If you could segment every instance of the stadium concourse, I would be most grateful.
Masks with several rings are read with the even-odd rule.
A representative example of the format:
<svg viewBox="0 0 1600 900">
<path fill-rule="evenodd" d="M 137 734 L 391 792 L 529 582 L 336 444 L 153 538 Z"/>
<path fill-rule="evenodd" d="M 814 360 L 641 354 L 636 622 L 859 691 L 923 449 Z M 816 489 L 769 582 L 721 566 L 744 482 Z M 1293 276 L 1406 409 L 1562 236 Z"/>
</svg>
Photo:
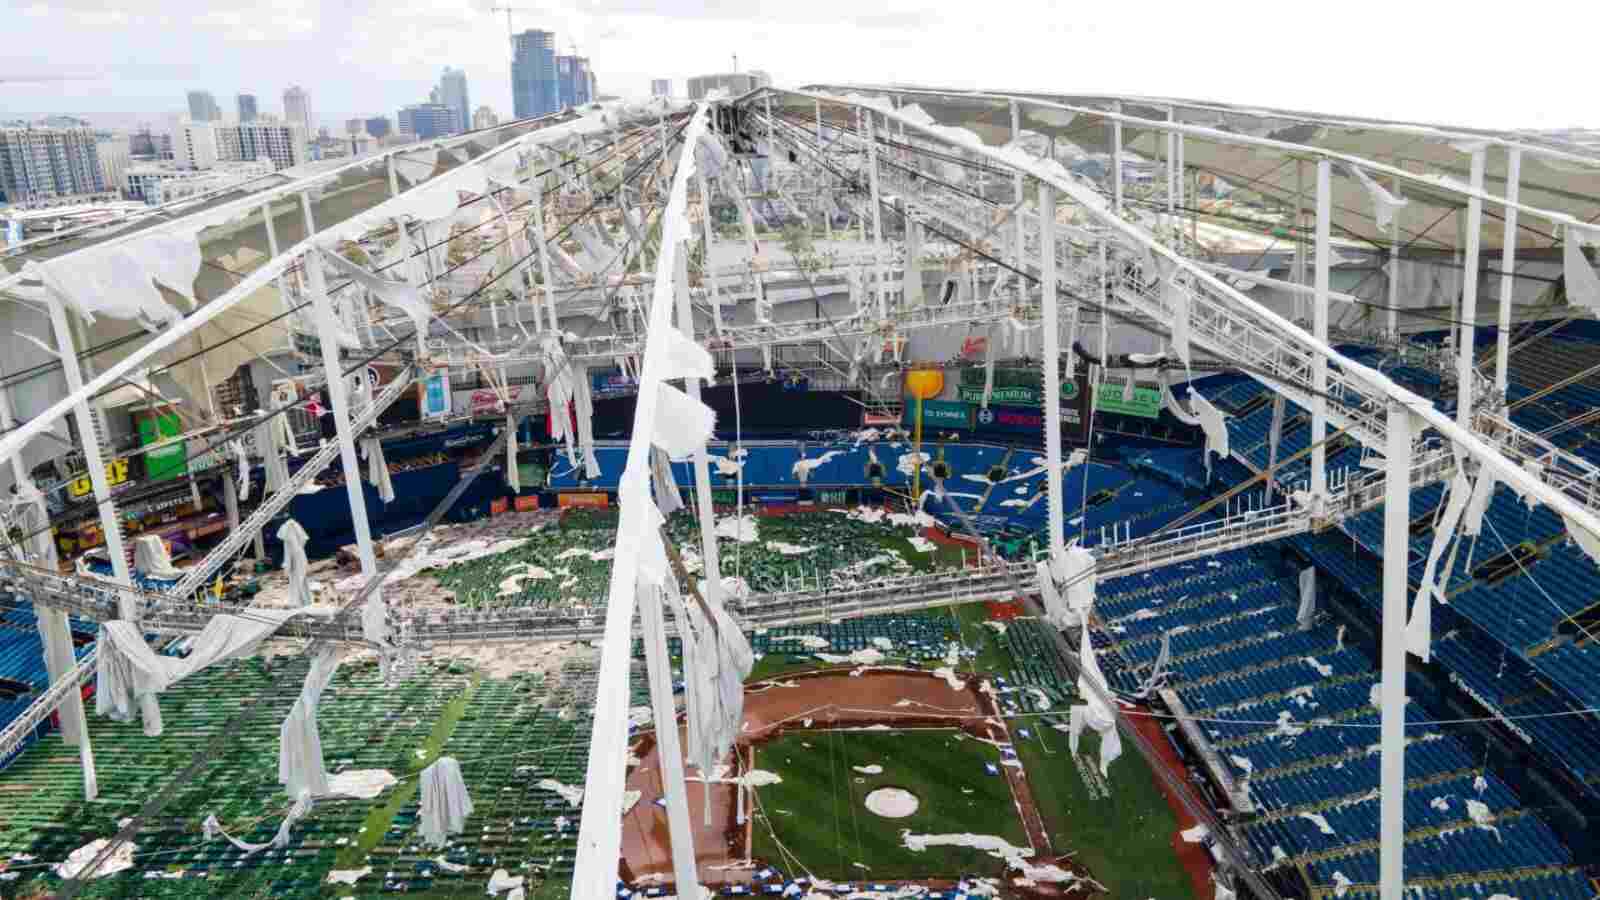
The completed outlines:
<svg viewBox="0 0 1600 900">
<path fill-rule="evenodd" d="M 5 251 L 4 308 L 50 315 L 52 347 L 28 338 L 0 363 L 0 453 L 7 485 L 0 569 L 0 895 L 24 897 L 526 897 L 616 900 L 716 895 L 883 900 L 1006 897 L 1592 900 L 1600 895 L 1600 374 L 1600 280 L 1584 250 L 1600 212 L 1600 157 L 1543 138 L 1169 100 L 814 84 L 692 103 L 609 101 L 276 176 L 100 231 L 69 232 Z"/>
</svg>

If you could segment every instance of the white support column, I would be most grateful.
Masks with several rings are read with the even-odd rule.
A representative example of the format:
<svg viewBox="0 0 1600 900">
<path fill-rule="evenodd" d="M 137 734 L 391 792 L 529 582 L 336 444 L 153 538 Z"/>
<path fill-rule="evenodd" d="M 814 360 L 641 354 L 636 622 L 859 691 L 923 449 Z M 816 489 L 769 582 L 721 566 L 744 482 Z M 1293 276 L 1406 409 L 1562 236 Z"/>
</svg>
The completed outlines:
<svg viewBox="0 0 1600 900">
<path fill-rule="evenodd" d="M 1410 478 L 1412 455 L 1412 417 L 1406 407 L 1390 402 L 1387 419 L 1386 474 L 1381 665 L 1380 850 L 1380 900 L 1403 900 L 1403 874 L 1405 774 L 1404 770 L 1406 701 L 1405 692 L 1406 654 L 1405 626 L 1407 617 Z"/>
<path fill-rule="evenodd" d="M 1015 232 L 1015 261 L 1019 268 L 1023 266 L 1026 252 L 1025 229 L 1025 216 L 1020 211 L 1013 217 Z M 1011 140 L 1020 150 L 1020 104 L 1013 98 L 1010 102 L 1011 132 Z M 1024 177 L 1021 171 L 1017 170 L 1013 178 L 1014 192 L 1013 203 L 1021 204 L 1025 188 Z"/>
<path fill-rule="evenodd" d="M 1293 271 L 1293 280 L 1303 287 L 1308 285 L 1306 262 L 1306 248 L 1304 238 L 1305 189 L 1304 182 L 1304 160 L 1296 160 L 1296 183 L 1295 206 L 1292 222 L 1292 238 L 1294 242 Z M 1303 321 L 1301 298 L 1295 298 L 1296 318 Z"/>
<path fill-rule="evenodd" d="M 874 247 L 873 251 L 875 276 L 877 280 L 878 311 L 880 318 L 888 318 L 887 275 L 884 264 L 884 246 L 876 145 L 876 134 L 874 116 L 870 111 L 864 111 L 867 145 Z"/>
<path fill-rule="evenodd" d="M 541 275 L 543 282 L 546 309 L 549 327 L 553 332 L 559 334 L 554 293 L 554 284 L 547 237 L 542 209 L 543 203 L 544 177 L 536 174 L 531 181 L 533 192 L 533 226 L 536 233 Z"/>
<path fill-rule="evenodd" d="M 815 118 L 816 139 L 819 151 L 821 151 L 823 138 L 822 127 L 822 118 L 821 113 L 820 100 L 814 100 Z"/>
<path fill-rule="evenodd" d="M 334 314 L 327 293 L 321 259 L 311 252 L 303 261 L 307 274 L 335 426 L 362 574 L 366 580 L 378 575 L 360 468 L 355 446 L 348 396 L 348 383 L 343 375 Z M 376 589 L 369 596 L 361 613 L 364 632 L 370 641 L 386 635 L 375 612 L 382 609 L 381 589 Z"/>
<path fill-rule="evenodd" d="M 659 590 L 641 581 L 639 603 L 642 640 L 646 652 L 647 676 L 656 730 L 657 748 L 663 796 L 666 806 L 673 870 L 680 896 L 698 897 L 699 893 L 692 826 L 687 805 L 684 765 L 671 681 L 671 670 L 662 611 L 662 598 Z M 703 790 L 713 790 L 709 780 Z"/>
<path fill-rule="evenodd" d="M 1047 471 L 1047 492 L 1050 551 L 1054 553 L 1064 548 L 1064 502 L 1063 491 L 1060 394 L 1061 386 L 1060 360 L 1059 303 L 1057 292 L 1057 268 L 1055 252 L 1056 200 L 1054 187 L 1040 180 L 1038 188 L 1041 252 L 1040 260 L 1043 345 L 1043 382 Z"/>
<path fill-rule="evenodd" d="M 51 684 L 57 684 L 76 664 L 70 637 L 70 627 L 66 613 L 58 608 L 35 606 L 44 646 L 44 659 Z M 72 691 L 62 702 L 59 714 L 62 738 L 67 745 L 74 745 L 89 741 L 84 708 L 80 692 Z M 9 459 L 14 485 L 20 494 L 23 485 L 33 483 L 20 453 L 15 453 Z M 9 432 L 15 425 L 8 389 L 0 385 L 0 427 Z M 48 530 L 27 539 L 35 548 L 35 555 L 54 559 L 49 553 L 53 536 Z M 85 770 L 85 781 L 87 797 L 93 800 L 93 771 Z M 92 755 L 86 764 L 92 770 Z M 33 527 L 42 527 L 42 523 L 35 522 Z"/>
<path fill-rule="evenodd" d="M 1175 135 L 1174 184 L 1177 191 L 1176 206 L 1181 214 L 1186 200 L 1184 184 L 1185 168 L 1184 156 L 1185 148 L 1185 136 L 1180 134 Z"/>
<path fill-rule="evenodd" d="M 280 252 L 270 200 L 262 204 L 261 208 L 270 257 L 276 258 Z M 283 311 L 288 314 L 292 309 L 294 304 L 286 285 L 284 276 L 280 273 L 275 280 Z M 293 351 L 293 338 L 290 328 L 285 328 L 285 348 Z"/>
<path fill-rule="evenodd" d="M 1499 301 L 1495 386 L 1500 398 L 1504 401 L 1508 383 L 1508 365 L 1516 251 L 1518 211 L 1517 206 L 1520 190 L 1521 149 L 1516 147 L 1508 149 L 1505 195 L 1506 201 Z"/>
<path fill-rule="evenodd" d="M 1122 214 L 1124 206 L 1124 187 L 1123 180 L 1122 147 L 1123 143 L 1122 124 L 1121 119 L 1113 119 L 1112 124 L 1112 148 L 1111 161 L 1113 172 L 1113 209 L 1118 215 Z M 1112 112 L 1120 114 L 1122 110 L 1121 101 L 1113 101 Z"/>
<path fill-rule="evenodd" d="M 1398 335 L 1398 320 L 1399 298 L 1398 292 L 1400 259 L 1399 254 L 1399 220 L 1403 209 L 1396 209 L 1392 214 L 1390 226 L 1389 267 L 1387 291 L 1388 300 L 1387 321 L 1388 332 L 1392 336 Z M 1401 196 L 1399 189 L 1399 177 L 1395 176 L 1392 181 L 1392 191 L 1396 197 Z M 1514 209 L 1510 214 L 1514 217 Z"/>
<path fill-rule="evenodd" d="M 1174 165 L 1176 158 L 1176 133 L 1169 130 L 1166 135 L 1166 144 L 1165 163 L 1167 194 L 1167 209 L 1169 216 L 1174 215 L 1176 211 L 1176 178 Z M 1169 107 L 1167 114 L 1167 122 L 1173 122 L 1175 118 L 1175 111 Z"/>
<path fill-rule="evenodd" d="M 1480 236 L 1482 212 L 1482 202 L 1478 196 L 1483 184 L 1486 152 L 1486 146 L 1480 145 L 1471 153 L 1470 182 L 1473 192 L 1469 197 L 1464 226 L 1465 230 L 1465 255 L 1463 261 L 1463 284 L 1460 340 L 1458 346 L 1458 391 L 1456 420 L 1464 427 L 1470 427 L 1472 420 L 1473 398 L 1473 377 L 1475 369 L 1475 337 L 1477 297 L 1480 275 Z"/>
<path fill-rule="evenodd" d="M 1313 328 L 1315 337 L 1324 343 L 1327 339 L 1331 254 L 1331 163 L 1326 158 L 1317 162 L 1317 183 L 1315 247 L 1315 294 L 1313 300 Z M 1327 358 L 1320 353 L 1313 356 L 1313 388 L 1316 393 L 1312 400 L 1312 439 L 1311 489 L 1314 496 L 1321 498 L 1326 496 L 1326 446 L 1322 444 L 1327 432 Z"/>
<path fill-rule="evenodd" d="M 74 406 L 74 413 L 96 504 L 115 583 L 123 587 L 133 586 L 122 531 L 106 475 L 106 462 L 102 454 L 103 417 L 98 400 L 84 400 Z M 68 391 L 76 395 L 83 387 L 84 381 L 64 301 L 53 292 L 48 292 L 49 311 Z M 157 736 L 162 733 L 163 722 L 156 696 L 150 693 L 141 699 L 140 707 L 146 736 Z M 127 621 L 138 622 L 140 610 L 133 594 L 118 591 L 118 618 Z"/>
</svg>

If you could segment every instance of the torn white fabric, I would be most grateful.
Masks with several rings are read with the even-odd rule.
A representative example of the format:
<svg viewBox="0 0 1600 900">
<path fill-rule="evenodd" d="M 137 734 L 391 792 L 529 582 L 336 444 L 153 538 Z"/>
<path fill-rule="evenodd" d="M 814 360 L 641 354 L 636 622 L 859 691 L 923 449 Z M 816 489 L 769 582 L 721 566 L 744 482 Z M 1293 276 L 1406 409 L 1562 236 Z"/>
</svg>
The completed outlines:
<svg viewBox="0 0 1600 900">
<path fill-rule="evenodd" d="M 1307 566 L 1299 574 L 1300 602 L 1296 620 L 1299 630 L 1303 631 L 1308 630 L 1312 627 L 1316 612 L 1316 571 L 1314 567 Z"/>
<path fill-rule="evenodd" d="M 522 489 L 520 478 L 520 469 L 518 463 L 518 441 L 517 434 L 518 428 L 515 414 L 508 413 L 505 425 L 506 433 L 506 480 L 514 493 L 520 493 Z"/>
<path fill-rule="evenodd" d="M 269 496 L 281 489 L 290 479 L 284 455 L 286 441 L 292 441 L 292 436 L 285 438 L 289 425 L 286 415 L 278 415 L 257 425 L 254 431 L 255 444 L 262 451 L 265 481 L 264 493 Z M 257 410 L 257 415 L 263 415 L 263 410 Z"/>
<path fill-rule="evenodd" d="M 421 795 L 419 831 L 424 842 L 433 847 L 441 847 L 447 842 L 447 835 L 461 833 L 465 820 L 472 812 L 474 808 L 461 774 L 459 763 L 453 757 L 443 756 L 421 772 Z"/>
<path fill-rule="evenodd" d="M 237 466 L 236 480 L 237 501 L 242 502 L 249 499 L 250 485 L 250 459 L 242 440 L 229 441 L 230 448 L 235 455 Z"/>
<path fill-rule="evenodd" d="M 306 609 L 287 609 L 252 607 L 237 615 L 221 614 L 213 617 L 191 641 L 189 657 L 179 658 L 157 654 L 144 640 L 142 631 L 137 624 L 123 620 L 112 620 L 102 624 L 97 656 L 96 712 L 119 721 L 131 721 L 142 697 L 163 692 L 179 681 L 211 666 L 251 654 L 259 643 L 290 619 L 313 611 Z M 331 607 L 317 612 L 332 613 Z"/>
<path fill-rule="evenodd" d="M 1463 517 L 1461 531 L 1463 535 L 1475 537 L 1481 533 L 1483 520 L 1487 507 L 1491 501 L 1497 484 L 1497 479 L 1487 467 L 1480 467 Z"/>
<path fill-rule="evenodd" d="M 373 870 L 371 866 L 366 866 L 359 869 L 341 870 L 329 870 L 326 883 L 331 884 L 346 884 L 353 885 L 362 878 L 370 874 Z"/>
<path fill-rule="evenodd" d="M 491 875 L 486 888 L 488 895 L 493 896 L 506 891 L 515 891 L 519 892 L 523 890 L 524 876 L 511 876 L 506 869 L 496 869 Z M 509 896 L 506 900 L 513 900 Z"/>
<path fill-rule="evenodd" d="M 1563 523 L 1566 529 L 1568 536 L 1574 540 L 1586 555 L 1593 561 L 1600 565 L 1600 538 L 1572 520 L 1563 514 Z"/>
<path fill-rule="evenodd" d="M 177 568 L 172 562 L 169 550 L 165 542 L 159 535 L 148 534 L 139 536 L 134 539 L 134 561 L 136 569 L 148 577 L 166 580 L 179 579 L 184 576 L 185 570 Z"/>
<path fill-rule="evenodd" d="M 1160 376 L 1163 399 L 1163 407 L 1174 415 L 1179 421 L 1191 426 L 1201 425 L 1200 417 L 1192 414 L 1183 408 L 1172 393 L 1167 377 L 1167 373 L 1163 371 Z"/>
<path fill-rule="evenodd" d="M 328 795 L 330 791 L 317 722 L 317 708 L 322 695 L 339 667 L 339 650 L 330 646 L 319 651 L 312 659 L 299 696 L 280 727 L 280 744 L 278 778 L 289 796 L 296 796 L 304 789 L 318 796 Z"/>
<path fill-rule="evenodd" d="M 266 848 L 281 849 L 287 846 L 291 838 L 293 825 L 305 817 L 313 807 L 314 801 L 309 792 L 304 790 L 294 794 L 296 799 L 282 821 L 273 839 L 267 842 L 252 844 L 235 837 L 227 832 L 214 815 L 208 815 L 202 824 L 203 837 L 210 841 L 220 836 L 238 849 L 244 851 L 247 858 Z"/>
<path fill-rule="evenodd" d="M 1139 696 L 1148 696 L 1150 692 L 1159 686 L 1164 675 L 1166 668 L 1170 663 L 1171 651 L 1171 637 L 1176 629 L 1170 629 L 1162 632 L 1160 648 L 1150 674 L 1139 691 Z"/>
<path fill-rule="evenodd" d="M 376 436 L 361 438 L 361 450 L 368 463 L 367 480 L 377 489 L 380 499 L 385 503 L 392 502 L 396 496 L 380 438 Z"/>
<path fill-rule="evenodd" d="M 1062 555 L 1061 577 L 1066 587 L 1066 601 L 1069 608 L 1083 621 L 1092 607 L 1096 594 L 1097 576 L 1095 571 L 1096 561 L 1092 553 L 1085 548 L 1075 544 L 1067 547 Z"/>
<path fill-rule="evenodd" d="M 76 879 L 111 843 L 111 839 L 102 838 L 88 843 L 74 850 L 65 861 L 52 865 L 52 871 L 62 879 Z M 103 878 L 133 868 L 137 845 L 131 842 L 122 842 L 113 851 L 94 871 L 87 876 L 90 880 Z"/>
<path fill-rule="evenodd" d="M 196 230 L 169 227 L 155 230 L 126 242 L 116 242 L 90 247 L 42 263 L 28 262 L 22 270 L 30 279 L 37 279 L 87 321 L 93 323 L 97 314 L 116 319 L 138 321 L 146 330 L 154 331 L 177 322 L 182 314 L 166 303 L 156 286 L 157 282 L 194 303 L 194 282 L 202 262 Z"/>
<path fill-rule="evenodd" d="M 754 654 L 743 632 L 719 602 L 709 597 L 700 603 L 680 597 L 675 580 L 670 579 L 663 585 L 662 600 L 670 607 L 683 648 L 683 667 L 685 687 L 686 760 L 707 774 L 730 750 L 742 727 L 744 694 L 743 683 L 754 665 Z"/>
<path fill-rule="evenodd" d="M 428 332 L 428 323 L 432 313 L 430 306 L 419 286 L 396 280 L 386 279 L 347 259 L 338 253 L 322 250 L 322 255 L 340 273 L 351 279 L 355 284 L 385 305 L 395 308 L 410 318 L 417 334 L 425 336 Z"/>
<path fill-rule="evenodd" d="M 1430 660 L 1431 630 L 1431 605 L 1434 598 L 1444 601 L 1443 591 L 1438 583 L 1441 579 L 1447 581 L 1450 571 L 1438 572 L 1438 565 L 1446 549 L 1455 540 L 1457 528 L 1469 502 L 1472 488 L 1459 463 L 1452 479 L 1445 511 L 1436 525 L 1432 542 L 1424 570 L 1405 630 L 1407 650 L 1426 662 Z"/>
<path fill-rule="evenodd" d="M 715 412 L 702 402 L 690 397 L 681 390 L 668 384 L 660 383 L 657 389 L 657 411 L 653 425 L 652 440 L 655 445 L 665 451 L 675 460 L 682 460 L 689 457 L 712 437 L 716 419 Z"/>
<path fill-rule="evenodd" d="M 1566 295 L 1570 305 L 1582 307 L 1600 315 L 1600 278 L 1582 250 L 1583 243 L 1596 244 L 1597 233 L 1567 224 L 1565 233 L 1563 257 Z"/>
<path fill-rule="evenodd" d="M 291 606 L 300 607 L 309 606 L 312 601 L 308 575 L 308 561 L 305 548 L 309 536 L 295 519 L 291 518 L 285 521 L 276 532 L 277 537 L 284 545 L 284 561 L 283 566 L 288 575 L 289 601 Z"/>
<path fill-rule="evenodd" d="M 1346 168 L 1367 190 L 1374 204 L 1374 219 L 1379 229 L 1387 231 L 1390 227 L 1397 210 L 1407 205 L 1409 201 L 1403 197 L 1398 197 L 1388 191 L 1357 166 L 1353 164 L 1346 164 Z"/>
<path fill-rule="evenodd" d="M 670 516 L 675 512 L 684 508 L 681 491 L 675 479 L 670 459 L 666 452 L 657 447 L 652 447 L 651 456 L 652 484 L 657 505 L 663 516 Z"/>
<path fill-rule="evenodd" d="M 1195 413 L 1205 434 L 1206 440 L 1206 466 L 1209 480 L 1211 468 L 1211 454 L 1224 458 L 1230 456 L 1229 435 L 1225 422 L 1224 414 L 1203 396 L 1191 387 L 1188 392 Z"/>
<path fill-rule="evenodd" d="M 1087 702 L 1073 708 L 1082 710 L 1082 723 L 1100 735 L 1100 769 L 1102 777 L 1109 777 L 1109 765 L 1121 755 L 1122 749 L 1114 712 L 1101 697 L 1110 695 L 1108 684 L 1098 664 L 1087 621 L 1081 625 L 1080 638 L 1078 692 Z"/>
</svg>

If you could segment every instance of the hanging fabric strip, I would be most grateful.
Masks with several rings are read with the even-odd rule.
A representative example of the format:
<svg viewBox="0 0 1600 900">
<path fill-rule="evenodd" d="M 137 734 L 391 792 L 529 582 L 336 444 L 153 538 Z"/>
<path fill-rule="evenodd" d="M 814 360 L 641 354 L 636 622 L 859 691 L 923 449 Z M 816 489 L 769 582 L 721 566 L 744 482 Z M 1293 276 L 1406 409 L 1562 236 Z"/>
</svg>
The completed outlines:
<svg viewBox="0 0 1600 900">
<path fill-rule="evenodd" d="M 1181 422 L 1187 425 L 1196 426 L 1201 424 L 1200 417 L 1184 410 L 1171 391 L 1168 374 L 1164 369 L 1159 376 L 1163 399 L 1163 407 L 1170 412 Z"/>
<path fill-rule="evenodd" d="M 671 462 L 666 452 L 658 447 L 652 447 L 651 459 L 652 481 L 657 505 L 664 516 L 668 516 L 684 507 L 680 489 L 675 479 Z"/>
<path fill-rule="evenodd" d="M 1304 631 L 1309 630 L 1314 623 L 1316 604 L 1316 569 L 1309 566 L 1301 570 L 1299 577 L 1300 602 L 1297 614 L 1297 625 L 1299 630 Z"/>
<path fill-rule="evenodd" d="M 1211 470 L 1211 455 L 1215 454 L 1224 459 L 1230 455 L 1229 436 L 1223 413 L 1213 405 L 1202 395 L 1190 387 L 1189 396 L 1197 417 L 1206 437 L 1206 446 L 1205 461 L 1209 481 Z"/>
<path fill-rule="evenodd" d="M 1447 583 L 1451 572 L 1438 573 L 1437 568 L 1446 548 L 1455 538 L 1457 529 L 1468 504 L 1472 488 L 1458 460 L 1457 470 L 1451 482 L 1449 497 L 1443 515 L 1435 526 L 1433 539 L 1422 577 L 1405 630 L 1408 651 L 1425 661 L 1430 661 L 1431 629 L 1431 603 L 1434 595 L 1444 598 L 1438 584 L 1441 578 Z"/>
<path fill-rule="evenodd" d="M 1567 224 L 1565 231 L 1563 256 L 1566 294 L 1570 305 L 1581 307 L 1600 315 L 1600 278 L 1581 248 L 1586 243 L 1595 243 L 1596 234 Z"/>
<path fill-rule="evenodd" d="M 381 500 L 385 503 L 392 502 L 396 496 L 380 438 L 375 436 L 361 438 L 361 455 L 366 458 L 368 464 L 367 481 L 375 487 Z"/>
<path fill-rule="evenodd" d="M 572 379 L 573 403 L 577 426 L 579 447 L 582 454 L 586 476 L 591 479 L 599 478 L 601 471 L 594 449 L 593 422 L 594 412 L 591 391 L 589 373 L 586 368 L 575 373 Z"/>
<path fill-rule="evenodd" d="M 508 413 L 505 426 L 507 432 L 506 453 L 506 480 L 514 493 L 520 493 L 522 489 L 520 478 L 520 469 L 518 463 L 518 426 L 517 417 L 513 414 Z"/>
<path fill-rule="evenodd" d="M 1110 695 L 1108 684 L 1099 666 L 1093 647 L 1088 624 L 1085 620 L 1081 627 L 1080 636 L 1080 672 L 1078 682 L 1079 695 L 1086 699 L 1083 723 L 1100 735 L 1100 769 L 1102 777 L 1109 777 L 1109 765 L 1121 755 L 1121 745 L 1114 712 L 1101 697 Z"/>
<path fill-rule="evenodd" d="M 248 500 L 250 488 L 250 460 L 242 440 L 229 441 L 230 448 L 236 457 L 237 465 L 237 501 L 242 502 Z"/>
<path fill-rule="evenodd" d="M 322 696 L 337 671 L 340 659 L 338 648 L 330 646 L 321 650 L 313 657 L 298 698 L 281 725 L 278 779 L 288 795 L 295 796 L 306 790 L 315 796 L 327 795 L 330 791 L 317 721 L 317 710 Z"/>
<path fill-rule="evenodd" d="M 277 537 L 284 545 L 284 561 L 283 566 L 288 575 L 289 603 L 291 607 L 308 607 L 312 601 L 307 572 L 308 568 L 308 561 L 305 549 L 308 537 L 302 526 L 291 517 L 283 523 L 276 532 Z"/>
<path fill-rule="evenodd" d="M 474 806 L 464 782 L 458 761 L 454 757 L 443 756 L 421 772 L 421 794 L 419 832 L 424 843 L 434 847 L 441 847 L 446 843 L 448 835 L 461 833 L 465 820 L 473 811 Z"/>
</svg>

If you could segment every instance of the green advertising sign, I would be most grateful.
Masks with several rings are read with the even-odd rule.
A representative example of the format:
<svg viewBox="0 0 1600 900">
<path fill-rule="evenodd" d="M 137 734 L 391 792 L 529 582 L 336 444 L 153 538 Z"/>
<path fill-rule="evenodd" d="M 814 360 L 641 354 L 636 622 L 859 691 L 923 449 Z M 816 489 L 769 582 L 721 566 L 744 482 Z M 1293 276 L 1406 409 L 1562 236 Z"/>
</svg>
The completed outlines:
<svg viewBox="0 0 1600 900">
<path fill-rule="evenodd" d="M 838 489 L 836 490 L 823 490 L 818 492 L 817 496 L 818 502 L 827 505 L 845 505 L 848 501 L 848 490 Z"/>
<path fill-rule="evenodd" d="M 153 482 L 170 480 L 186 473 L 186 442 L 180 441 L 145 453 L 145 463 L 146 481 Z M 176 414 L 166 414 L 140 420 L 139 427 L 141 445 L 151 445 L 182 434 L 181 422 Z"/>
<path fill-rule="evenodd" d="M 1124 397 L 1124 384 L 1105 383 L 1098 386 L 1095 395 L 1095 406 L 1098 411 L 1107 412 L 1153 419 L 1158 418 L 1162 408 L 1162 396 L 1159 388 L 1136 386 L 1131 390 L 1131 397 Z"/>
<path fill-rule="evenodd" d="M 971 430 L 971 407 L 965 402 L 958 402 L 929 400 L 922 402 L 922 423 L 925 428 L 954 428 Z M 914 427 L 917 404 L 915 400 L 907 398 L 904 409 L 903 424 L 908 427 Z"/>
</svg>

